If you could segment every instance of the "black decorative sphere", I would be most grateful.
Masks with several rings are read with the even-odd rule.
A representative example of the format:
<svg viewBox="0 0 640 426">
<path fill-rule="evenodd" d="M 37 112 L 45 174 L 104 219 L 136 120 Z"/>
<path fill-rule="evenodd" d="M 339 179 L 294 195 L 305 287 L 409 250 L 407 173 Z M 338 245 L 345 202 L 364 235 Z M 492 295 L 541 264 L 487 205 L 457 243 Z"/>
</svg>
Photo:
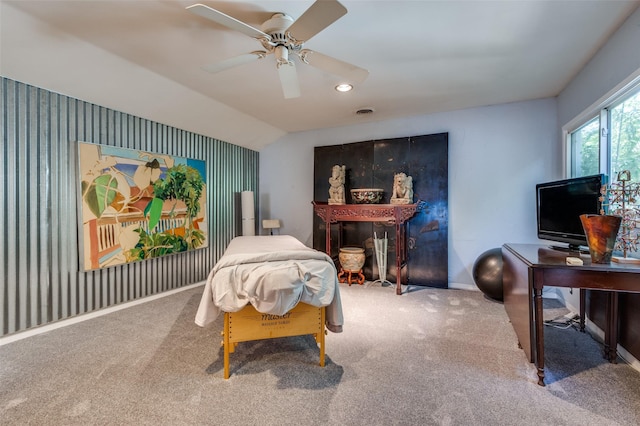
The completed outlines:
<svg viewBox="0 0 640 426">
<path fill-rule="evenodd" d="M 502 253 L 501 248 L 495 248 L 486 251 L 477 258 L 473 266 L 473 278 L 478 288 L 487 296 L 495 300 L 503 301 L 503 281 L 502 279 L 503 265 Z"/>
</svg>

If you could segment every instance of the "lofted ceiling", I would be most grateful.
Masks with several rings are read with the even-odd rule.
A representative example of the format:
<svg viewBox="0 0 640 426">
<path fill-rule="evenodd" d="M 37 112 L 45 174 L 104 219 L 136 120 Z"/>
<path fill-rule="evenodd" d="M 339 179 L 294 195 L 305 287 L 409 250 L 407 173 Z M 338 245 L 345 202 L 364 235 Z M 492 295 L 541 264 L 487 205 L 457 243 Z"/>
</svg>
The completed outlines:
<svg viewBox="0 0 640 426">
<path fill-rule="evenodd" d="M 310 0 L 280 1 L 137 0 L 81 1 L 53 0 L 3 1 L 1 75 L 55 90 L 127 112 L 127 105 L 135 104 L 145 117 L 167 123 L 163 117 L 189 115 L 191 121 L 169 123 L 257 150 L 283 134 L 481 106 L 556 96 L 636 8 L 640 1 L 588 0 L 419 1 L 343 0 L 348 13 L 309 40 L 304 47 L 367 69 L 370 76 L 348 93 L 339 93 L 333 88 L 344 79 L 297 61 L 301 97 L 284 99 L 273 56 L 214 74 L 202 70 L 203 65 L 261 49 L 259 41 L 185 10 L 191 4 L 202 3 L 257 28 L 276 12 L 284 12 L 295 19 L 314 3 Z M 107 60 L 99 67 L 93 56 L 84 63 L 98 80 L 118 82 L 86 94 L 73 92 L 81 86 L 77 72 L 79 65 L 56 53 L 56 49 L 75 48 L 80 54 L 89 46 L 106 57 L 123 59 L 131 68 L 110 68 Z M 182 90 L 208 99 L 191 113 L 186 99 L 168 103 L 159 111 L 159 97 L 136 95 L 147 90 L 136 70 L 142 69 Z M 216 126 L 236 126 L 234 132 L 214 130 L 197 121 L 214 121 Z M 46 53 L 37 51 L 45 36 L 47 40 Z M 373 109 L 372 114 L 355 114 L 359 109 Z M 211 115 L 202 114 L 203 105 L 210 105 Z"/>
</svg>

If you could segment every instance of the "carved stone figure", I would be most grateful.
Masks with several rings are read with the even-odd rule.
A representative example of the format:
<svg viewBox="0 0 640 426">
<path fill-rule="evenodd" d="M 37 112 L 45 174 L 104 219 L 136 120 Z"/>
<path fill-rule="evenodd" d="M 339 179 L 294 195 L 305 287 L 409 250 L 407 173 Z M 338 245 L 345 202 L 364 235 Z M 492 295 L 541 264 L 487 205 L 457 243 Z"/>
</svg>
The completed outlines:
<svg viewBox="0 0 640 426">
<path fill-rule="evenodd" d="M 333 205 L 338 205 L 345 204 L 345 189 L 344 189 L 346 170 L 346 165 L 334 165 L 332 169 L 332 174 L 329 180 L 330 186 L 329 191 L 329 195 L 328 204 Z"/>
<path fill-rule="evenodd" d="M 398 173 L 394 175 L 393 192 L 390 201 L 391 204 L 411 204 L 413 201 L 413 181 L 411 176 L 408 176 L 404 173 Z"/>
</svg>

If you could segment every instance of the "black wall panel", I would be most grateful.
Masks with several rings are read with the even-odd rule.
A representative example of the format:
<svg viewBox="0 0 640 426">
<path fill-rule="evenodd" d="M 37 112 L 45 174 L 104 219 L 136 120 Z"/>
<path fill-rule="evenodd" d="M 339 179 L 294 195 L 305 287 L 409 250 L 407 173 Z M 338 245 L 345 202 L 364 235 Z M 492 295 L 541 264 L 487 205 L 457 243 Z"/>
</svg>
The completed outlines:
<svg viewBox="0 0 640 426">
<path fill-rule="evenodd" d="M 419 206 L 417 213 L 407 224 L 408 263 L 403 270 L 403 281 L 412 285 L 424 285 L 446 288 L 448 284 L 448 133 L 318 147 L 315 148 L 314 175 L 314 201 L 327 201 L 332 165 L 346 165 L 347 170 L 345 187 L 347 203 L 351 203 L 349 190 L 353 188 L 382 188 L 385 192 L 382 203 L 390 203 L 394 174 L 402 172 L 413 178 L 414 200 Z M 372 280 L 379 278 L 373 246 L 374 231 L 380 237 L 387 233 L 388 243 L 387 280 L 394 281 L 397 273 L 395 266 L 395 228 L 379 223 L 357 222 L 344 222 L 342 229 L 342 246 L 366 247 L 367 259 L 363 269 L 367 279 Z M 314 248 L 325 251 L 325 225 L 314 213 Z M 332 254 L 338 254 L 338 225 L 332 227 Z"/>
</svg>

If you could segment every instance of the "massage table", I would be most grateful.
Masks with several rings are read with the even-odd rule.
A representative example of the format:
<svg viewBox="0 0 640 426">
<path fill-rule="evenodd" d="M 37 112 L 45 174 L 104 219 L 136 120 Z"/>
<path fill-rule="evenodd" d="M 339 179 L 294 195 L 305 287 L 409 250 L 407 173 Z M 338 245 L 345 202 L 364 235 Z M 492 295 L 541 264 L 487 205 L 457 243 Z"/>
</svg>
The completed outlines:
<svg viewBox="0 0 640 426">
<path fill-rule="evenodd" d="M 204 327 L 216 320 L 224 312 L 223 346 L 224 352 L 224 378 L 229 379 L 229 354 L 234 352 L 239 342 L 304 335 L 313 335 L 320 349 L 320 367 L 325 365 L 325 329 L 335 332 L 342 332 L 343 320 L 337 273 L 333 260 L 325 253 L 309 248 L 293 237 L 286 235 L 272 236 L 243 236 L 232 239 L 225 251 L 208 276 L 195 319 L 197 325 Z"/>
</svg>

